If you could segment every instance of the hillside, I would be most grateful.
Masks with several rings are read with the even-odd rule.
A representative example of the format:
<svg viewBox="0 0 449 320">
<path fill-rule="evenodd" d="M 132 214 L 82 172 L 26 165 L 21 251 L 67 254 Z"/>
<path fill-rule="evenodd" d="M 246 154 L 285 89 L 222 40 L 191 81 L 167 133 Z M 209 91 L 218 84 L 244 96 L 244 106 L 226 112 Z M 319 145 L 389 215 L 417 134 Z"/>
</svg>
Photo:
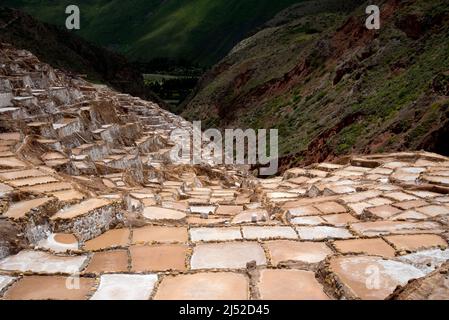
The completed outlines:
<svg viewBox="0 0 449 320">
<path fill-rule="evenodd" d="M 108 84 L 121 91 L 145 98 L 150 98 L 161 102 L 144 84 L 143 78 L 139 71 L 130 64 L 125 57 L 94 45 L 73 34 L 52 25 L 40 22 L 29 15 L 17 10 L 0 7 L 0 42 L 9 43 L 20 49 L 32 50 L 40 59 L 57 67 L 78 74 L 85 74 L 93 82 Z"/>
<path fill-rule="evenodd" d="M 67 5 L 74 4 L 79 5 L 81 12 L 81 29 L 78 34 L 84 38 L 103 46 L 109 47 L 126 55 L 133 60 L 147 62 L 155 58 L 170 58 L 176 60 L 182 59 L 205 66 L 209 66 L 225 56 L 228 51 L 251 31 L 273 17 L 279 11 L 302 0 L 248 0 L 244 1 L 236 0 L 170 0 L 166 1 L 158 0 L 133 0 L 127 1 L 111 0 L 80 0 L 76 1 L 66 0 L 52 1 L 26 0 L 5 0 L 5 5 L 20 8 L 46 22 L 64 26 L 66 17 L 64 12 Z"/>
<path fill-rule="evenodd" d="M 190 120 L 202 119 L 209 127 L 233 127 L 278 128 L 283 165 L 329 160 L 351 153 L 367 153 L 422 149 L 448 154 L 449 120 L 449 2 L 442 0 L 429 2 L 423 0 L 401 1 L 392 0 L 381 1 L 382 27 L 378 32 L 365 29 L 365 5 L 345 12 L 334 5 L 339 1 L 328 0 L 327 5 L 317 6 L 312 2 L 293 7 L 280 14 L 255 35 L 239 43 L 228 55 L 203 77 L 195 93 L 184 107 L 183 116 Z M 354 1 L 353 6 L 361 2 Z"/>
</svg>

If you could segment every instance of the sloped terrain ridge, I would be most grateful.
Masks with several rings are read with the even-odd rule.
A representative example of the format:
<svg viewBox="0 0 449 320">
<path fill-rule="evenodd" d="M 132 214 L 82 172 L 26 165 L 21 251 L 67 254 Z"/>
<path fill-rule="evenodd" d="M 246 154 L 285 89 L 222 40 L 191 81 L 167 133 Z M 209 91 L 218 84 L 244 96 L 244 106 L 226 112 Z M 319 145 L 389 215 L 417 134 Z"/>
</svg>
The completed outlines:
<svg viewBox="0 0 449 320">
<path fill-rule="evenodd" d="M 7 8 L 0 6 L 0 41 L 9 43 L 20 49 L 31 50 L 40 60 L 50 64 L 54 67 L 66 70 L 76 75 L 85 75 L 91 82 L 107 84 L 120 91 L 144 98 L 144 99 L 159 100 L 153 92 L 145 86 L 143 77 L 140 72 L 121 55 L 92 44 L 63 28 L 41 22 L 21 11 Z"/>
<path fill-rule="evenodd" d="M 427 152 L 405 152 L 364 156 L 353 155 L 340 163 L 321 163 L 289 169 L 283 175 L 263 180 L 250 175 L 246 167 L 222 166 L 207 158 L 201 165 L 192 166 L 182 159 L 175 164 L 168 155 L 174 143 L 168 138 L 174 129 L 192 130 L 191 123 L 160 108 L 154 103 L 116 92 L 104 86 L 96 86 L 42 63 L 30 53 L 5 44 L 0 44 L 0 298 L 5 299 L 340 299 L 384 299 L 393 297 L 440 297 L 449 295 L 438 269 L 449 259 L 449 157 Z M 409 285 L 423 283 L 417 294 L 408 294 Z M 438 282 L 435 293 L 427 283 Z"/>
<path fill-rule="evenodd" d="M 387 0 L 377 2 L 381 10 L 381 30 L 368 30 L 365 26 L 365 5 L 355 8 L 331 5 L 334 1 L 328 1 L 328 6 L 314 7 L 314 1 L 293 7 L 281 13 L 256 34 L 244 40 L 204 76 L 194 94 L 186 104 L 181 115 L 189 120 L 203 120 L 209 127 L 278 128 L 283 168 L 329 160 L 353 153 L 374 153 L 413 150 L 425 150 L 448 155 L 449 104 L 447 87 L 449 71 L 448 51 L 449 37 L 449 5 L 447 1 L 412 0 L 408 1 Z"/>
</svg>

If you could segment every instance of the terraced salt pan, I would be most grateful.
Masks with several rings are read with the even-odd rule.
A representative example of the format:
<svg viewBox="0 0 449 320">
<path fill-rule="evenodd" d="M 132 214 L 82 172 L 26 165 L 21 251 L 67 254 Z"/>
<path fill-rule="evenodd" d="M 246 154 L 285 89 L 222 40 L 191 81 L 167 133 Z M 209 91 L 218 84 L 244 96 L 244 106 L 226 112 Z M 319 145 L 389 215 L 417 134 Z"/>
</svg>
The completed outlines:
<svg viewBox="0 0 449 320">
<path fill-rule="evenodd" d="M 260 272 L 259 281 L 257 285 L 262 299 L 267 300 L 329 300 L 328 296 L 323 291 L 323 286 L 315 279 L 315 275 L 312 271 L 296 270 L 279 270 L 265 269 Z"/>
<path fill-rule="evenodd" d="M 74 201 L 79 200 L 81 200 L 86 196 L 81 193 L 73 189 L 68 189 L 70 190 L 65 190 L 54 192 L 51 193 L 52 196 L 56 197 L 59 201 L 66 202 Z"/>
<path fill-rule="evenodd" d="M 133 230 L 133 244 L 141 243 L 154 242 L 160 242 L 164 243 L 175 242 L 188 242 L 188 235 L 187 228 L 183 227 L 176 227 L 154 226 L 148 226 L 140 228 Z"/>
<path fill-rule="evenodd" d="M 359 221 L 358 220 L 348 213 L 341 213 L 343 214 L 339 214 L 327 215 L 321 217 L 326 221 L 326 222 L 335 226 L 344 226 L 350 223 L 354 223 Z"/>
<path fill-rule="evenodd" d="M 191 206 L 190 208 L 190 212 L 193 214 L 214 214 L 216 209 L 216 207 L 214 206 Z"/>
<path fill-rule="evenodd" d="M 316 216 L 321 214 L 322 213 L 312 206 L 299 206 L 301 207 L 292 208 L 288 210 L 288 212 L 291 216 L 295 217 L 312 216 Z"/>
<path fill-rule="evenodd" d="M 369 255 L 376 255 L 388 258 L 393 258 L 395 255 L 395 249 L 386 242 L 381 238 L 376 238 L 372 239 L 359 239 L 339 240 L 333 242 L 334 247 L 340 252 L 344 254 L 353 253 Z"/>
<path fill-rule="evenodd" d="M 61 219 L 72 219 L 86 214 L 92 211 L 111 204 L 109 200 L 98 198 L 94 198 L 85 201 L 81 203 L 70 207 L 66 209 L 63 209 L 58 212 L 51 218 L 52 220 Z"/>
<path fill-rule="evenodd" d="M 2 183 L 0 183 L 0 196 L 2 196 L 13 191 L 14 189 L 9 186 Z"/>
<path fill-rule="evenodd" d="M 37 208 L 45 204 L 51 200 L 51 198 L 47 197 L 43 198 L 39 198 L 31 200 L 15 203 L 10 206 L 8 210 L 4 215 L 5 216 L 9 218 L 15 219 L 19 219 L 25 217 L 27 213 L 29 213 L 32 209 Z"/>
<path fill-rule="evenodd" d="M 18 278 L 4 275 L 0 275 L 0 292 L 14 281 Z"/>
<path fill-rule="evenodd" d="M 79 278 L 79 289 L 73 289 L 76 283 L 75 278 L 58 276 L 25 276 L 25 277 L 15 282 L 7 292 L 4 297 L 7 300 L 84 300 L 95 285 L 95 279 L 85 278 Z"/>
<path fill-rule="evenodd" d="M 49 193 L 54 192 L 71 189 L 72 187 L 70 183 L 62 182 L 55 182 L 53 183 L 43 184 L 39 185 L 24 187 L 21 189 L 24 191 L 32 192 Z"/>
<path fill-rule="evenodd" d="M 50 183 L 54 182 L 58 182 L 58 180 L 52 177 L 48 176 L 43 176 L 39 177 L 19 179 L 18 179 L 10 181 L 7 183 L 15 187 L 32 186 L 37 185 Z"/>
<path fill-rule="evenodd" d="M 100 279 L 100 284 L 97 290 L 92 297 L 91 300 L 148 300 L 153 292 L 156 283 L 158 279 L 158 276 L 154 274 L 144 275 L 118 274 L 112 274 L 110 275 L 102 275 Z"/>
<path fill-rule="evenodd" d="M 417 235 L 399 235 L 389 236 L 385 237 L 386 240 L 394 245 L 398 250 L 411 251 L 416 251 L 424 249 L 437 248 L 447 248 L 448 246 L 447 241 L 438 235 L 434 234 L 421 234 Z"/>
<path fill-rule="evenodd" d="M 329 247 L 328 248 L 324 242 L 304 242 L 285 240 L 277 240 L 273 241 L 265 242 L 265 246 L 268 250 L 270 255 L 272 264 L 276 266 L 282 262 L 292 261 L 297 262 L 312 263 L 317 263 L 325 259 L 327 256 L 333 254 Z"/>
<path fill-rule="evenodd" d="M 253 240 L 260 239 L 272 239 L 276 238 L 293 239 L 298 239 L 298 236 L 295 231 L 291 227 L 285 226 L 264 226 L 266 227 L 258 226 L 245 226 L 241 228 L 245 239 L 249 239 Z"/>
<path fill-rule="evenodd" d="M 243 206 L 231 205 L 221 205 L 217 208 L 216 213 L 218 215 L 236 215 L 241 212 L 243 211 Z"/>
<path fill-rule="evenodd" d="M 0 140 L 18 141 L 22 140 L 21 139 L 21 133 L 19 132 L 13 132 L 11 133 L 1 133 L 0 136 Z"/>
<path fill-rule="evenodd" d="M 60 159 L 64 159 L 67 157 L 61 153 L 57 152 L 48 152 L 41 156 L 41 157 L 43 161 L 47 161 Z"/>
<path fill-rule="evenodd" d="M 237 243 L 200 244 L 193 249 L 193 254 L 191 258 L 191 269 L 238 269 L 245 268 L 247 263 L 251 261 L 256 261 L 257 265 L 266 265 L 266 259 L 264 251 L 258 243 L 254 242 L 245 242 Z"/>
<path fill-rule="evenodd" d="M 402 256 L 398 259 L 403 262 L 408 263 L 414 266 L 419 269 L 426 274 L 430 273 L 440 266 L 445 262 L 449 260 L 449 249 L 442 250 L 440 249 L 430 249 L 432 250 L 427 250 L 414 253 L 407 255 Z"/>
<path fill-rule="evenodd" d="M 236 224 L 248 222 L 253 222 L 254 217 L 256 220 L 256 222 L 267 221 L 269 216 L 267 210 L 263 209 L 249 209 L 251 210 L 246 210 L 238 214 L 232 219 L 232 223 Z"/>
<path fill-rule="evenodd" d="M 323 224 L 326 222 L 324 219 L 319 216 L 307 216 L 303 217 L 298 217 L 291 219 L 291 223 L 293 224 L 300 225 L 309 225 L 311 226 Z"/>
<path fill-rule="evenodd" d="M 25 272 L 44 273 L 59 273 L 72 274 L 80 271 L 87 259 L 87 256 L 57 256 L 45 252 L 37 251 L 23 250 L 16 255 L 7 257 L 0 261 L 0 270 L 7 271 Z"/>
<path fill-rule="evenodd" d="M 114 247 L 127 246 L 129 243 L 129 237 L 130 233 L 129 229 L 114 229 L 108 231 L 97 237 L 91 240 L 85 242 L 84 246 L 85 250 L 99 250 L 106 249 Z"/>
<path fill-rule="evenodd" d="M 27 166 L 28 165 L 24 162 L 14 157 L 6 157 L 4 158 L 0 158 L 0 167 L 11 168 L 23 168 Z"/>
<path fill-rule="evenodd" d="M 357 256 L 355 257 L 336 257 L 331 259 L 329 269 L 340 281 L 349 292 L 354 296 L 363 299 L 373 300 L 384 299 L 394 291 L 398 285 L 405 285 L 409 280 L 424 277 L 425 273 L 409 264 L 391 260 L 386 260 L 379 257 L 367 256 Z"/>
<path fill-rule="evenodd" d="M 132 271 L 135 272 L 162 271 L 175 270 L 182 271 L 186 270 L 186 260 L 188 251 L 188 247 L 186 245 L 178 244 L 160 244 L 162 245 L 142 246 L 134 246 L 130 248 L 130 252 L 132 263 Z"/>
<path fill-rule="evenodd" d="M 31 177 L 38 177 L 47 175 L 47 173 L 34 169 L 29 169 L 31 170 L 12 171 L 4 172 L 0 173 L 0 178 L 1 178 L 5 180 L 10 180 L 21 179 Z"/>
<path fill-rule="evenodd" d="M 391 234 L 408 234 L 431 233 L 440 233 L 444 231 L 438 223 L 432 222 L 408 222 L 386 221 L 376 221 L 372 222 L 363 222 L 359 223 L 351 224 L 351 228 L 355 231 L 361 235 L 366 236 L 377 236 Z"/>
<path fill-rule="evenodd" d="M 185 218 L 186 217 L 186 213 L 180 211 L 169 209 L 151 206 L 152 207 L 146 207 L 144 210 L 143 215 L 146 219 L 153 220 L 181 220 Z"/>
<path fill-rule="evenodd" d="M 193 242 L 206 241 L 204 242 L 211 241 L 218 241 L 237 240 L 242 239 L 242 234 L 241 236 L 240 228 L 230 227 L 228 228 L 191 228 L 189 232 L 190 232 L 190 237 Z"/>
<path fill-rule="evenodd" d="M 191 216 L 186 218 L 186 220 L 189 225 L 210 226 L 214 226 L 223 225 L 229 221 L 229 219 L 227 218 L 213 218 L 209 217 L 208 219 L 204 219 L 200 217 L 196 216 Z"/>
<path fill-rule="evenodd" d="M 60 253 L 66 252 L 69 250 L 78 250 L 79 246 L 78 242 L 75 236 L 68 234 L 50 234 L 47 238 L 42 240 L 37 243 L 38 247 L 53 251 L 53 252 Z"/>
<path fill-rule="evenodd" d="M 116 273 L 128 272 L 128 254 L 127 250 L 118 249 L 120 250 L 111 250 L 105 251 L 95 252 L 92 257 L 87 268 L 82 273 L 87 274 L 93 273 L 95 274 Z"/>
<path fill-rule="evenodd" d="M 347 229 L 341 228 L 322 226 L 317 226 L 313 227 L 295 227 L 299 235 L 300 239 L 309 240 L 337 239 L 346 239 L 354 237 Z"/>
<path fill-rule="evenodd" d="M 154 299 L 157 300 L 245 300 L 249 298 L 249 287 L 248 280 L 245 275 L 227 272 L 219 272 L 215 273 L 200 273 L 172 276 L 168 276 L 164 278 L 159 286 Z"/>
</svg>

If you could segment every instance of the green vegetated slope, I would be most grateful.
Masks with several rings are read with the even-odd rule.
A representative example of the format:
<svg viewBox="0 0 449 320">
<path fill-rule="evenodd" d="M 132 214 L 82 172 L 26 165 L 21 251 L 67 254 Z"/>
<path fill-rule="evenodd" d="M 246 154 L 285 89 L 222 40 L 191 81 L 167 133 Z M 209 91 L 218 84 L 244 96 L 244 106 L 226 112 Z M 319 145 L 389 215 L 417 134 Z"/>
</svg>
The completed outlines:
<svg viewBox="0 0 449 320">
<path fill-rule="evenodd" d="M 72 4 L 79 5 L 81 12 L 81 29 L 78 33 L 85 38 L 98 44 L 115 49 L 134 60 L 145 62 L 158 57 L 170 58 L 176 60 L 182 59 L 205 66 L 211 65 L 224 56 L 235 44 L 246 36 L 251 30 L 269 20 L 279 11 L 302 0 L 193 0 L 69 0 L 5 0 L 5 5 L 11 6 L 22 9 L 46 22 L 64 26 L 66 17 L 65 10 L 66 6 Z"/>
<path fill-rule="evenodd" d="M 424 149 L 449 155 L 449 3 L 445 0 L 428 1 L 424 0 L 391 0 L 377 1 L 381 8 L 382 26 L 380 30 L 368 30 L 365 26 L 365 4 L 360 5 L 360 1 L 347 2 L 346 10 L 337 5 L 340 1 L 329 0 L 319 6 L 311 2 L 290 8 L 268 23 L 264 29 L 240 43 L 200 81 L 195 93 L 184 106 L 183 116 L 191 120 L 203 120 L 206 127 L 279 128 L 280 151 L 285 166 L 331 159 L 350 153 L 371 153 L 398 150 Z"/>
</svg>

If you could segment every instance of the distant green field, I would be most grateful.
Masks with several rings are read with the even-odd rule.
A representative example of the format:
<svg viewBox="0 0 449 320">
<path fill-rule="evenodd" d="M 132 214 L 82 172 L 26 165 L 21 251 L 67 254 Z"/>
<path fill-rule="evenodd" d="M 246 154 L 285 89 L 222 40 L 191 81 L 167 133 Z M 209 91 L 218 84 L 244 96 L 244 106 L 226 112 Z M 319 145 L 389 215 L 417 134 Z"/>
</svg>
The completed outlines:
<svg viewBox="0 0 449 320">
<path fill-rule="evenodd" d="M 191 92 L 194 88 L 198 81 L 198 77 L 177 75 L 165 74 L 144 74 L 144 81 L 146 86 L 155 93 L 169 105 L 171 111 L 175 113 L 179 111 L 178 109 L 179 105 Z"/>
<path fill-rule="evenodd" d="M 85 38 L 96 43 L 120 51 L 135 61 L 149 61 L 154 58 L 161 57 L 177 59 L 184 59 L 204 66 L 208 66 L 214 63 L 226 54 L 235 44 L 256 27 L 262 24 L 283 9 L 302 0 L 143 0 L 57 0 L 53 1 L 43 0 L 3 0 L 4 5 L 20 8 L 46 22 L 64 26 L 65 22 L 65 6 L 75 4 L 81 8 L 81 29 L 78 33 Z"/>
<path fill-rule="evenodd" d="M 181 76 L 166 74 L 144 74 L 144 80 L 148 82 L 162 82 L 166 80 L 175 79 L 187 79 L 191 77 L 186 76 Z"/>
</svg>

